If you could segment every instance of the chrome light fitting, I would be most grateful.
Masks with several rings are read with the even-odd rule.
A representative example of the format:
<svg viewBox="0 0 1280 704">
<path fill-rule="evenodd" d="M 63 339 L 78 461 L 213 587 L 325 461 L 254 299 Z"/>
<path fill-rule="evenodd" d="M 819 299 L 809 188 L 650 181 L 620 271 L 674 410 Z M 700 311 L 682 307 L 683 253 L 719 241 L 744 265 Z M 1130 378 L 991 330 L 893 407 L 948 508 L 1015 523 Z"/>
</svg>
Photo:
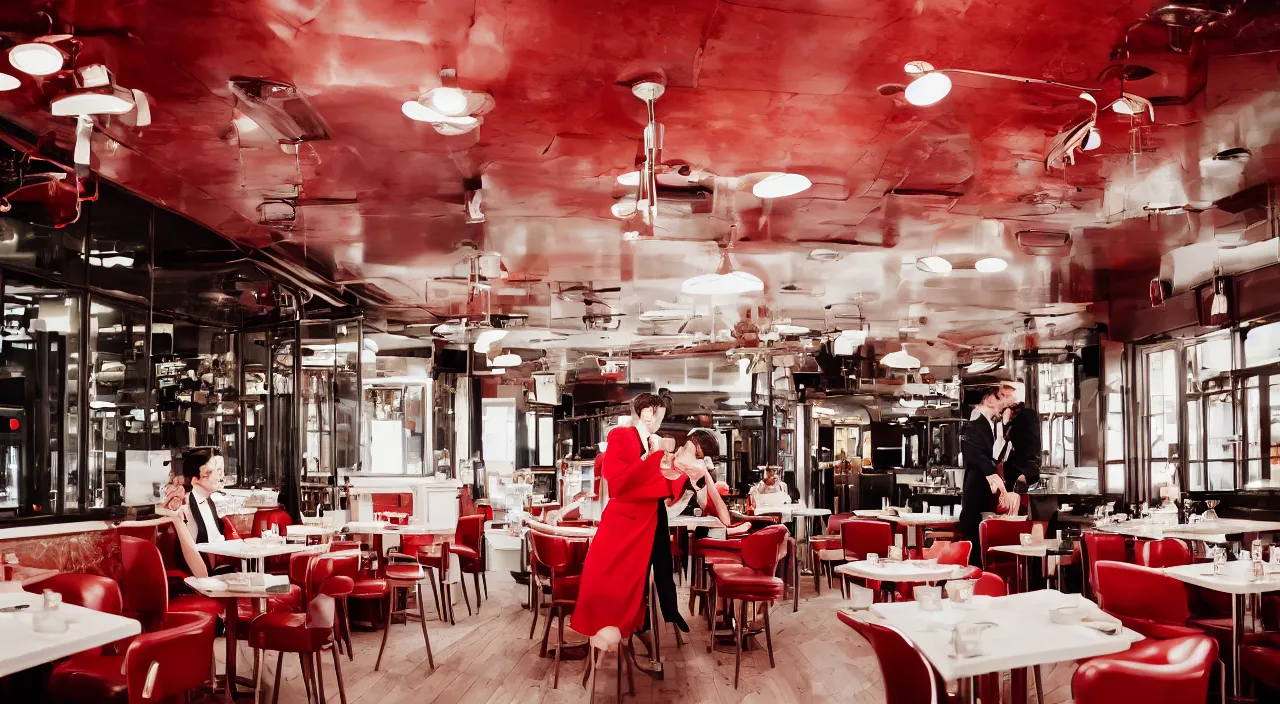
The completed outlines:
<svg viewBox="0 0 1280 704">
<path fill-rule="evenodd" d="M 461 89 L 456 86 L 456 70 L 444 67 L 440 73 L 441 85 L 420 94 L 417 99 L 403 103 L 401 109 L 405 116 L 416 121 L 429 123 L 440 134 L 450 136 L 465 134 L 479 127 L 483 120 L 482 115 L 493 108 L 494 102 L 490 94 Z"/>
<path fill-rule="evenodd" d="M 952 68 L 938 69 L 924 61 L 911 61 L 905 65 L 904 71 L 914 78 L 905 90 L 905 97 L 909 103 L 922 107 L 933 105 L 945 98 L 951 91 L 952 83 L 947 74 L 959 74 L 979 76 L 1026 84 L 1047 85 L 1090 93 L 1100 92 L 1102 88 L 1084 87 L 1047 79 L 1041 79 L 989 72 Z"/>
<path fill-rule="evenodd" d="M 617 183 L 622 186 L 637 189 L 634 198 L 624 198 L 611 206 L 611 212 L 616 217 L 626 220 L 639 216 L 645 228 L 624 228 L 627 234 L 626 239 L 638 239 L 642 231 L 651 233 L 658 217 L 656 168 L 660 162 L 664 132 L 663 126 L 656 121 L 656 101 L 665 93 L 665 78 L 658 73 L 642 77 L 631 85 L 630 90 L 634 96 L 644 102 L 646 109 L 646 124 L 643 134 L 643 163 L 638 171 L 624 173 L 617 177 Z"/>
<path fill-rule="evenodd" d="M 49 105 L 53 116 L 77 118 L 76 141 L 73 156 L 74 163 L 84 167 L 90 165 L 92 135 L 95 116 L 119 116 L 124 121 L 140 128 L 150 125 L 151 119 L 148 99 L 142 91 L 123 88 L 116 85 L 110 71 L 102 64 L 92 64 L 76 70 L 73 77 L 75 88 L 53 99 Z"/>
<path fill-rule="evenodd" d="M 42 77 L 61 71 L 69 55 L 55 44 L 70 39 L 71 35 L 46 35 L 29 42 L 14 46 L 9 52 L 9 62 L 15 69 L 34 77 Z"/>
</svg>

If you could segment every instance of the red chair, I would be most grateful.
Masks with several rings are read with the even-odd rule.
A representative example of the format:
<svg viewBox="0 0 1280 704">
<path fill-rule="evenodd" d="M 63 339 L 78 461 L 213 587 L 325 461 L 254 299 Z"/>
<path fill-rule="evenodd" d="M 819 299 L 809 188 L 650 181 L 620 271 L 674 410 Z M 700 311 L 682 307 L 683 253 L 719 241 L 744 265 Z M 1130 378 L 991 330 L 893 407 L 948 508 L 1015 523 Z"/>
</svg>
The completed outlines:
<svg viewBox="0 0 1280 704">
<path fill-rule="evenodd" d="M 841 513 L 828 516 L 825 534 L 809 537 L 810 563 L 813 569 L 815 591 L 820 595 L 820 576 L 825 571 L 828 577 L 829 586 L 832 586 L 833 574 L 831 569 L 832 563 L 842 561 L 843 554 L 840 531 L 840 524 L 855 517 L 853 513 Z"/>
<path fill-rule="evenodd" d="M 1099 606 L 1105 611 L 1119 619 L 1123 625 L 1149 638 L 1164 640 L 1204 634 L 1201 630 L 1188 625 L 1190 615 L 1185 588 L 1181 582 L 1153 569 L 1125 563 L 1103 560 L 1093 564 L 1096 582 L 1096 595 Z"/>
<path fill-rule="evenodd" d="M 293 524 L 292 519 L 287 511 L 281 505 L 273 509 L 260 509 L 254 514 L 250 537 L 260 537 L 273 527 L 282 536 L 286 534 L 286 527 Z M 271 574 L 287 574 L 290 567 L 289 556 L 276 556 L 265 559 L 265 571 Z"/>
<path fill-rule="evenodd" d="M 1000 597 L 1007 596 L 1008 592 L 1007 586 L 1003 579 L 996 573 L 983 572 L 976 578 L 976 582 L 974 586 L 974 596 Z"/>
<path fill-rule="evenodd" d="M 586 539 L 572 539 L 531 530 L 533 558 L 548 572 L 548 583 L 551 599 L 540 651 L 541 656 L 545 657 L 550 634 L 552 618 L 557 619 L 558 630 L 553 672 L 553 689 L 558 688 L 558 674 L 562 651 L 565 645 L 564 634 L 564 618 L 572 614 L 575 606 L 588 544 Z"/>
<path fill-rule="evenodd" d="M 101 612 L 117 615 L 122 613 L 123 601 L 121 591 L 117 582 L 109 578 L 101 576 L 75 573 L 58 573 L 36 583 L 23 586 L 26 591 L 39 594 L 46 590 L 50 590 L 61 595 L 63 603 L 79 606 Z M 98 652 L 104 655 L 113 655 L 117 650 L 116 644 L 109 644 L 91 652 Z M 127 644 L 128 640 L 120 643 Z"/>
<path fill-rule="evenodd" d="M 120 536 L 122 568 L 121 588 L 122 598 L 122 615 L 139 620 L 145 633 L 163 628 L 170 613 L 203 613 L 216 617 L 224 615 L 224 608 L 220 601 L 197 594 L 189 594 L 169 598 L 168 579 L 161 554 L 156 545 L 141 539 L 128 536 Z"/>
<path fill-rule="evenodd" d="M 132 639 L 122 655 L 77 655 L 55 667 L 49 681 L 49 701 L 94 704 L 147 704 L 185 695 L 209 681 L 213 666 L 214 617 L 201 613 L 184 613 L 169 615 L 164 629 L 140 635 Z"/>
<path fill-rule="evenodd" d="M 1021 535 L 1031 533 L 1035 525 L 1040 525 L 1043 531 L 1047 529 L 1047 523 L 1027 520 L 987 519 L 982 521 L 979 527 L 979 541 L 981 549 L 981 560 L 984 571 L 998 573 L 1007 584 L 1016 586 L 1018 581 L 1018 565 L 1016 556 L 1006 553 L 990 551 L 993 547 L 1020 544 Z"/>
<path fill-rule="evenodd" d="M 951 701 L 941 676 L 919 649 L 899 631 L 887 625 L 860 620 L 843 611 L 837 611 L 838 618 L 865 638 L 871 645 L 879 663 L 885 690 L 884 704 L 944 704 Z"/>
<path fill-rule="evenodd" d="M 894 544 L 894 529 L 886 522 L 871 520 L 849 519 L 839 524 L 844 561 L 855 561 L 865 559 L 866 554 L 875 554 L 881 557 L 887 556 L 889 547 Z M 841 574 L 841 594 L 848 599 L 848 577 Z M 868 581 L 867 587 L 878 591 L 880 586 L 877 582 Z"/>
<path fill-rule="evenodd" d="M 334 576 L 335 560 L 326 554 L 304 556 L 303 593 L 305 612 L 277 612 L 258 615 L 251 624 L 248 639 L 254 651 L 254 671 L 257 677 L 256 690 L 261 693 L 265 670 L 262 651 L 278 651 L 274 691 L 279 692 L 284 653 L 298 653 L 309 700 L 312 692 L 317 693 L 319 702 L 325 702 L 322 668 L 319 661 L 325 648 L 330 648 L 341 702 L 346 704 L 345 688 L 338 654 L 333 637 L 336 615 L 334 595 L 351 593 L 353 586 L 349 577 Z"/>
<path fill-rule="evenodd" d="M 354 541 L 333 540 L 330 544 L 329 549 L 330 553 L 357 551 L 357 554 L 334 556 L 334 575 L 346 577 L 352 580 L 352 592 L 354 592 L 356 582 L 361 579 L 361 557 L 358 553 L 360 545 Z M 354 659 L 350 633 L 349 602 L 350 592 L 343 594 L 334 594 L 336 610 L 335 637 L 340 647 L 344 647 L 350 660 Z"/>
<path fill-rule="evenodd" d="M 1203 634 L 1167 640 L 1148 640 L 1135 643 L 1129 650 L 1113 655 L 1094 658 L 1082 664 L 1071 679 L 1074 704 L 1110 704 L 1118 702 L 1150 701 L 1162 704 L 1202 704 L 1206 701 L 1211 671 L 1217 659 L 1218 648 L 1215 640 Z"/>
<path fill-rule="evenodd" d="M 1094 567 L 1099 561 L 1129 562 L 1127 540 L 1125 536 L 1094 531 L 1088 531 L 1083 534 L 1085 549 L 1083 557 L 1084 561 L 1084 573 L 1087 577 L 1086 584 L 1086 596 L 1092 597 L 1096 589 L 1097 576 Z"/>
<path fill-rule="evenodd" d="M 1255 644 L 1243 647 L 1241 651 L 1241 668 L 1261 684 L 1277 693 L 1280 693 L 1280 634 L 1271 633 Z M 1260 698 L 1260 701 L 1276 701 L 1272 699 Z"/>
<path fill-rule="evenodd" d="M 459 557 L 460 573 L 473 575 L 476 598 L 476 613 L 480 611 L 481 601 L 480 591 L 482 580 L 484 585 L 484 596 L 488 599 L 483 525 L 485 521 L 484 515 L 472 515 L 459 518 L 453 543 L 450 547 L 450 551 Z M 465 577 L 462 581 L 462 592 L 470 614 L 470 605 L 466 598 Z"/>
<path fill-rule="evenodd" d="M 946 541 L 936 541 L 924 552 L 926 559 L 937 559 L 938 564 L 945 565 L 968 566 L 968 571 L 962 579 L 978 579 L 983 573 L 981 569 L 969 565 L 969 556 L 971 549 L 971 543 L 967 541 L 950 542 Z M 902 583 L 897 586 L 896 598 L 900 601 L 911 601 L 914 597 L 914 584 Z"/>
<path fill-rule="evenodd" d="M 1138 564 L 1153 568 L 1162 568 L 1186 565 L 1191 563 L 1191 555 L 1186 543 L 1178 539 L 1168 538 L 1160 540 L 1146 541 L 1142 543 L 1136 555 Z"/>
<path fill-rule="evenodd" d="M 738 602 L 738 613 L 734 620 L 736 632 L 735 690 L 738 686 L 741 663 L 742 632 L 746 617 L 748 603 L 758 603 L 761 607 L 770 666 L 775 666 L 769 612 L 769 606 L 777 600 L 785 597 L 786 581 L 776 576 L 779 564 L 788 554 L 790 535 L 785 526 L 774 525 L 743 537 L 741 545 L 742 565 L 718 564 L 713 566 L 712 602 L 724 599 L 729 615 L 733 612 L 734 602 Z"/>
<path fill-rule="evenodd" d="M 406 621 L 409 611 L 396 608 L 396 589 L 414 590 L 418 607 L 418 614 L 425 643 L 430 669 L 435 670 L 434 661 L 426 620 L 425 603 L 421 587 L 429 578 L 429 574 L 418 558 L 389 549 L 382 582 L 385 589 L 386 602 L 386 618 L 383 628 L 383 637 L 375 667 L 375 671 L 379 670 L 388 637 L 392 618 L 395 613 L 406 613 Z M 368 598 L 370 584 L 366 583 L 360 590 L 361 598 Z M 352 585 L 352 589 L 346 593 L 352 597 L 356 597 L 357 589 L 356 585 Z"/>
<path fill-rule="evenodd" d="M 706 614 L 708 626 L 712 628 L 715 608 L 710 598 L 711 591 L 709 571 L 717 564 L 741 564 L 741 538 L 722 539 L 714 538 L 695 539 L 691 556 L 692 568 L 690 591 L 690 615 L 696 615 L 698 606 L 698 599 L 702 600 L 702 607 Z"/>
</svg>

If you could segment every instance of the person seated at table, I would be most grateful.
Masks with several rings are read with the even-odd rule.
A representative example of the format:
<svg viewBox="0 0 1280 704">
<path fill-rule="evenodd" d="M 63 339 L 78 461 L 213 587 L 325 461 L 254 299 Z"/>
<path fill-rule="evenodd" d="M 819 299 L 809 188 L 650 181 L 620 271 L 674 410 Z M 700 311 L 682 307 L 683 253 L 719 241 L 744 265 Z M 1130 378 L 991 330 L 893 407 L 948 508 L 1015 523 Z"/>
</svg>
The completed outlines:
<svg viewBox="0 0 1280 704">
<path fill-rule="evenodd" d="M 779 475 L 779 468 L 775 466 L 767 466 L 765 470 L 765 474 L 763 479 L 750 487 L 748 494 L 748 504 L 753 508 L 756 504 L 755 497 L 761 495 L 780 494 L 789 495 L 788 487 Z"/>
<path fill-rule="evenodd" d="M 195 544 L 220 543 L 227 540 L 224 524 L 211 497 L 222 490 L 225 479 L 223 460 L 214 448 L 192 448 L 183 455 L 182 470 L 187 492 L 187 500 L 181 511 L 188 536 Z M 196 567 L 185 551 L 179 556 L 194 571 Z M 217 567 L 216 562 L 211 565 Z"/>
<path fill-rule="evenodd" d="M 701 465 L 705 468 L 699 476 L 690 478 L 690 486 L 683 491 L 681 496 L 667 499 L 668 519 L 683 515 L 694 516 L 696 508 L 702 515 L 718 518 L 730 536 L 745 534 L 751 526 L 745 522 L 735 523 L 722 497 L 730 491 L 727 483 L 715 481 L 713 457 L 718 456 L 719 443 L 710 432 L 702 429 L 696 429 L 687 435 L 685 445 L 675 453 L 674 461 L 691 466 Z M 700 525 L 695 532 L 695 538 L 700 539 L 708 534 L 709 528 Z M 703 460 L 697 460 L 695 445 L 702 450 Z"/>
<path fill-rule="evenodd" d="M 170 462 L 170 480 L 163 492 L 163 502 L 155 507 L 156 514 L 170 518 L 171 526 L 165 528 L 173 530 L 177 543 L 178 564 L 186 566 L 191 575 L 200 578 L 208 577 L 208 571 L 204 560 L 197 549 L 195 540 L 187 526 L 186 518 L 188 495 L 185 478 L 179 465 Z"/>
</svg>

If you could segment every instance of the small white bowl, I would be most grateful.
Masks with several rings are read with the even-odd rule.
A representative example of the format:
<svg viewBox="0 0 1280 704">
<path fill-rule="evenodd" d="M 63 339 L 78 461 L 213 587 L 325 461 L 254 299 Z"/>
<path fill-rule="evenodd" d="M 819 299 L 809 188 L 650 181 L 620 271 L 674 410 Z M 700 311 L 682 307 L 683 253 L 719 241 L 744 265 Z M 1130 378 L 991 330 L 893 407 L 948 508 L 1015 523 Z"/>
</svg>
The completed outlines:
<svg viewBox="0 0 1280 704">
<path fill-rule="evenodd" d="M 1055 624 L 1062 625 L 1075 625 L 1084 621 L 1086 616 L 1085 611 L 1078 607 L 1070 606 L 1053 609 L 1049 611 L 1050 620 Z"/>
</svg>

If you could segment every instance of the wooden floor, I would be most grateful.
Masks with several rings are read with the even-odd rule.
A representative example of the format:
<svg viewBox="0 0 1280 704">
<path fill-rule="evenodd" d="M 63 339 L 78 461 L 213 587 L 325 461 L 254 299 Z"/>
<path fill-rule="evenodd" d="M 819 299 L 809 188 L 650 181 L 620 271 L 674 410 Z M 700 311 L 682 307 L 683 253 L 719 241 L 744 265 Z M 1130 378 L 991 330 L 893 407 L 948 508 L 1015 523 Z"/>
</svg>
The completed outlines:
<svg viewBox="0 0 1280 704">
<path fill-rule="evenodd" d="M 584 662 L 562 662 L 559 689 L 552 689 L 552 660 L 538 656 L 542 622 L 534 639 L 528 637 L 532 614 L 520 606 L 526 591 L 507 574 L 490 573 L 490 597 L 479 614 L 470 616 L 458 596 L 456 626 L 438 623 L 431 607 L 428 622 L 436 664 L 434 672 L 428 667 L 419 623 L 393 624 L 381 670 L 373 671 L 382 633 L 357 631 L 353 635 L 355 660 L 341 659 L 349 704 L 427 704 L 532 702 L 586 702 L 586 692 L 580 685 Z M 763 647 L 744 655 L 740 690 L 733 690 L 734 653 L 706 652 L 709 639 L 704 621 L 690 619 L 692 640 L 677 650 L 668 625 L 662 636 L 666 679 L 660 682 L 636 673 L 636 695 L 623 700 L 640 704 L 652 702 L 842 702 L 856 704 L 881 704 L 884 700 L 879 668 L 869 645 L 833 615 L 840 602 L 839 588 L 814 597 L 811 579 L 804 583 L 800 611 L 792 614 L 790 602 L 771 611 L 777 667 L 771 669 Z M 306 702 L 297 657 L 286 656 L 280 702 L 289 704 Z M 1069 702 L 1070 665 L 1046 673 L 1045 704 Z M 611 655 L 602 668 L 597 683 L 597 702 L 615 702 L 615 666 Z M 326 702 L 339 702 L 332 657 L 325 654 L 324 673 Z M 240 669 L 246 676 L 252 671 L 252 651 L 241 646 Z M 274 680 L 275 654 L 268 654 L 267 686 Z M 582 639 L 566 630 L 567 639 L 579 643 Z"/>
</svg>

